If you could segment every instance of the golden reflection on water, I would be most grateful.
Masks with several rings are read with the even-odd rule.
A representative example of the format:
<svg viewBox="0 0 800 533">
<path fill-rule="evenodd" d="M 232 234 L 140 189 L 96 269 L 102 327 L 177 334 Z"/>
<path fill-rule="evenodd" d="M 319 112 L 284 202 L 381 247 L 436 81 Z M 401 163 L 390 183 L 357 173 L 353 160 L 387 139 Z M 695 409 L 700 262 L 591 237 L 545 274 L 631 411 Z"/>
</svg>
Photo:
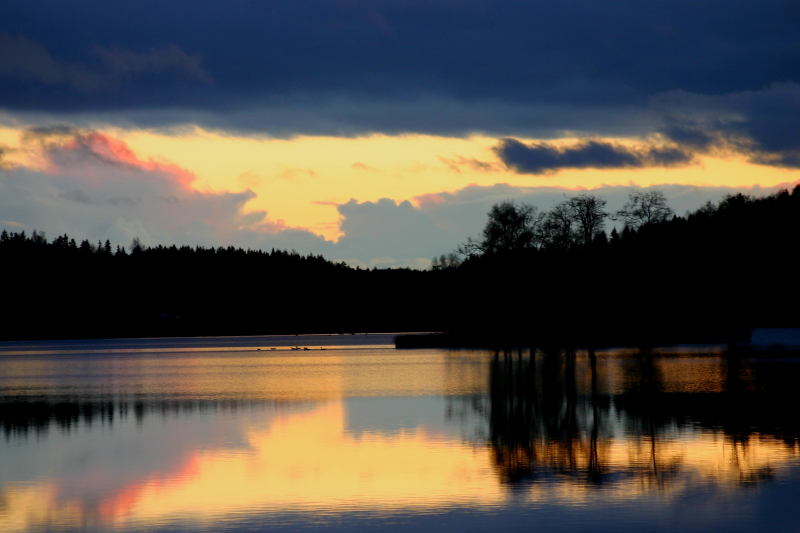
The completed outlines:
<svg viewBox="0 0 800 533">
<path fill-rule="evenodd" d="M 4 395 L 102 394 L 107 393 L 126 396 L 135 395 L 199 399 L 264 399 L 286 401 L 325 400 L 351 396 L 452 395 L 480 393 L 485 390 L 486 369 L 477 363 L 468 365 L 462 362 L 473 358 L 456 356 L 455 364 L 448 363 L 452 358 L 434 350 L 400 351 L 385 347 L 368 349 L 288 352 L 284 350 L 263 354 L 252 351 L 246 355 L 236 352 L 219 351 L 210 356 L 170 352 L 140 354 L 136 357 L 103 359 L 99 358 L 63 359 L 54 364 L 49 356 L 0 359 L 0 374 L 3 378 Z"/>
<path fill-rule="evenodd" d="M 171 484 L 144 484 L 134 505 L 126 505 L 115 516 L 146 517 L 157 520 L 189 512 L 194 516 L 209 517 L 238 512 L 258 510 L 344 510 L 356 508 L 380 508 L 439 507 L 456 502 L 464 504 L 498 502 L 501 497 L 487 454 L 479 453 L 463 443 L 436 439 L 420 430 L 389 436 L 378 434 L 363 434 L 357 439 L 344 431 L 344 412 L 341 402 L 330 402 L 309 412 L 279 418 L 269 429 L 249 431 L 248 437 L 249 449 L 245 452 L 208 452 L 197 454 L 183 472 L 176 472 Z"/>
<path fill-rule="evenodd" d="M 487 505 L 502 502 L 503 492 L 496 480 L 488 452 L 464 442 L 430 434 L 421 428 L 389 435 L 380 432 L 362 433 L 357 437 L 345 430 L 345 413 L 342 401 L 329 401 L 309 411 L 278 416 L 267 428 L 251 427 L 246 429 L 247 446 L 243 449 L 196 450 L 172 471 L 158 473 L 110 494 L 89 508 L 85 502 L 69 500 L 69 487 L 60 487 L 57 481 L 4 488 L 5 505 L 0 510 L 0 524 L 4 531 L 19 531 L 44 522 L 49 525 L 94 522 L 119 525 L 135 522 L 158 522 L 181 517 L 205 520 L 237 512 L 307 510 L 344 511 L 354 509 L 440 508 L 449 505 Z"/>
<path fill-rule="evenodd" d="M 526 487 L 525 494 L 533 501 L 541 502 L 554 501 L 572 505 L 587 504 L 597 498 L 597 489 L 602 486 L 605 499 L 630 500 L 655 492 L 662 499 L 675 498 L 701 484 L 713 484 L 717 490 L 736 491 L 744 484 L 755 483 L 775 476 L 800 457 L 800 447 L 792 446 L 772 437 L 755 438 L 746 444 L 733 442 L 719 433 L 686 431 L 677 433 L 674 438 L 661 440 L 610 439 L 599 444 L 597 464 L 592 465 L 592 450 L 588 439 L 570 443 L 570 450 L 557 446 L 541 446 L 536 452 L 539 463 L 556 468 L 561 478 L 547 483 L 533 483 Z M 617 481 L 604 483 L 576 474 L 594 469 L 599 473 L 612 474 L 618 477 Z"/>
<path fill-rule="evenodd" d="M 310 411 L 281 416 L 267 428 L 252 428 L 247 432 L 247 449 L 199 450 L 187 456 L 175 470 L 160 472 L 110 493 L 95 503 L 70 498 L 70 489 L 55 480 L 4 487 L 0 521 L 3 531 L 27 531 L 43 524 L 51 528 L 94 525 L 110 527 L 137 524 L 162 524 L 179 518 L 208 523 L 227 515 L 275 511 L 346 512 L 354 510 L 441 509 L 451 506 L 489 507 L 501 505 L 508 496 L 492 464 L 492 450 L 430 435 L 423 430 L 405 431 L 395 435 L 363 434 L 357 438 L 345 431 L 343 402 L 330 401 Z M 779 473 L 800 451 L 770 438 L 757 438 L 745 446 L 733 444 L 721 434 L 685 432 L 664 443 L 637 442 L 631 439 L 609 439 L 600 450 L 602 468 L 624 476 L 619 482 L 607 484 L 603 494 L 604 500 L 631 500 L 655 491 L 667 499 L 701 483 L 712 483 L 731 491 L 749 477 Z M 517 500 L 582 505 L 597 499 L 597 491 L 591 484 L 566 475 L 543 483 L 533 483 L 515 495 Z M 544 447 L 539 451 L 542 464 L 563 462 L 563 450 Z M 575 442 L 574 469 L 587 468 L 588 446 Z"/>
<path fill-rule="evenodd" d="M 78 385 L 88 374 L 114 376 L 105 386 L 116 392 L 201 398 L 235 397 L 307 402 L 305 408 L 280 410 L 272 417 L 230 415 L 242 442 L 187 447 L 177 460 L 118 486 L 110 482 L 99 498 L 82 497 L 83 490 L 47 473 L 0 486 L 0 531 L 17 532 L 38 528 L 153 526 L 179 520 L 209 524 L 226 517 L 280 512 L 341 513 L 360 510 L 416 512 L 454 507 L 499 508 L 509 501 L 579 506 L 602 500 L 614 504 L 654 494 L 667 501 L 702 485 L 713 485 L 717 491 L 735 491 L 746 485 L 774 478 L 798 463 L 800 448 L 796 439 L 756 432 L 736 436 L 720 426 L 678 423 L 673 407 L 652 402 L 652 398 L 689 398 L 689 406 L 729 392 L 734 385 L 741 391 L 753 389 L 753 370 L 718 359 L 678 358 L 650 359 L 600 357 L 590 366 L 584 356 L 545 358 L 532 366 L 475 352 L 453 353 L 433 350 L 400 352 L 390 350 L 342 354 L 244 357 L 234 354 L 212 357 L 71 362 L 56 372 L 53 364 L 34 360 L 2 361 L 4 394 L 61 393 Z M 389 431 L 378 426 L 355 432 L 348 425 L 348 398 L 427 396 L 467 398 L 473 416 L 482 419 L 485 437 L 466 436 L 420 424 Z M 121 420 L 112 432 L 134 420 Z M 91 431 L 86 425 L 74 429 L 77 433 Z"/>
</svg>

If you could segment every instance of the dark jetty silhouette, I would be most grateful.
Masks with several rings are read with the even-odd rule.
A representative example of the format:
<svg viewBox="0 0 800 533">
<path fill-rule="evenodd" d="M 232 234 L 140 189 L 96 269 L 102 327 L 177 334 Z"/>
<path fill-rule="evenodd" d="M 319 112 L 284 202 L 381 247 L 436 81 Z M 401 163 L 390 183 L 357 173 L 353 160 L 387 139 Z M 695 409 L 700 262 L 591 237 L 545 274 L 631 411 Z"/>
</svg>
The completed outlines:
<svg viewBox="0 0 800 533">
<path fill-rule="evenodd" d="M 395 336 L 395 347 L 400 348 L 480 348 L 504 350 L 517 348 L 560 347 L 592 349 L 612 347 L 636 347 L 646 351 L 656 347 L 683 344 L 691 345 L 708 344 L 725 344 L 734 349 L 737 344 L 748 342 L 751 338 L 752 329 L 738 324 L 709 326 L 705 324 L 685 325 L 671 324 L 668 328 L 630 329 L 623 326 L 610 327 L 602 331 L 589 330 L 579 331 L 560 330 L 555 329 L 533 332 L 527 335 L 516 333 L 512 334 L 471 332 L 410 334 L 402 334 Z"/>
</svg>

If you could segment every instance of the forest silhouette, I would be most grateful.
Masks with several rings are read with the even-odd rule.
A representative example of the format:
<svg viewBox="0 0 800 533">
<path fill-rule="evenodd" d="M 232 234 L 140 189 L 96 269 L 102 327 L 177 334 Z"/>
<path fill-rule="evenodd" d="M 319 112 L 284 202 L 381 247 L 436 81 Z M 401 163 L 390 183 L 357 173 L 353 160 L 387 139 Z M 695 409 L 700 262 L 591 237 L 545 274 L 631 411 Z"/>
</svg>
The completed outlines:
<svg viewBox="0 0 800 533">
<path fill-rule="evenodd" d="M 303 256 L 295 252 L 180 246 L 144 246 L 135 238 L 129 250 L 106 243 L 77 242 L 65 234 L 49 241 L 43 233 L 1 232 L 0 243 L 4 301 L 0 315 L 0 339 L 65 338 L 424 331 L 449 333 L 434 343 L 469 345 L 603 346 L 624 344 L 645 347 L 666 342 L 734 342 L 745 338 L 750 327 L 798 326 L 798 286 L 792 271 L 800 232 L 800 186 L 761 198 L 738 194 L 677 217 L 658 190 L 633 193 L 621 212 L 605 213 L 605 201 L 585 193 L 566 199 L 545 213 L 531 206 L 503 202 L 493 207 L 482 235 L 435 259 L 430 270 L 354 268 L 313 255 Z M 623 223 L 623 231 L 604 232 L 610 217 Z"/>
</svg>

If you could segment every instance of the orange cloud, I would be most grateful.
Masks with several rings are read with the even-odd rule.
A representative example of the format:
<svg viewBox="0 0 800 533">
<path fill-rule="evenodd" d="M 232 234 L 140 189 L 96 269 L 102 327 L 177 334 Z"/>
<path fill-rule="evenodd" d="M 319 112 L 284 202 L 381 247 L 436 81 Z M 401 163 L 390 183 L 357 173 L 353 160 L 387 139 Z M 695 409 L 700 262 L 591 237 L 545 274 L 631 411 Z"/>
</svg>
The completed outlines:
<svg viewBox="0 0 800 533">
<path fill-rule="evenodd" d="M 67 232 L 81 240 L 87 233 L 92 239 L 109 240 L 115 244 L 126 244 L 137 236 L 145 245 L 178 243 L 191 245 L 234 246 L 253 248 L 294 248 L 308 254 L 312 245 L 325 247 L 328 242 L 300 225 L 288 225 L 283 217 L 269 217 L 266 210 L 248 209 L 247 205 L 258 196 L 250 188 L 237 192 L 197 187 L 201 182 L 196 174 L 183 166 L 157 157 L 144 156 L 124 140 L 107 133 L 66 126 L 30 128 L 21 134 L 20 149 L 28 158 L 14 170 L 2 173 L 0 185 L 10 192 L 0 199 L 0 211 L 4 206 L 13 206 L 18 218 L 1 225 L 11 227 L 21 223 L 52 233 Z"/>
<path fill-rule="evenodd" d="M 157 472 L 143 480 L 128 484 L 118 491 L 107 496 L 100 502 L 97 511 L 97 515 L 101 522 L 106 524 L 123 521 L 135 513 L 137 506 L 147 492 L 157 493 L 166 493 L 177 487 L 188 484 L 201 473 L 201 456 L 195 452 L 186 457 L 183 464 L 173 471 L 165 472 Z"/>
<path fill-rule="evenodd" d="M 139 169 L 151 172 L 157 172 L 166 176 L 185 188 L 190 188 L 191 184 L 196 180 L 196 176 L 191 172 L 177 165 L 170 163 L 159 162 L 152 159 L 142 161 L 125 142 L 102 133 L 96 132 L 89 132 L 85 133 L 77 133 L 62 144 L 50 145 L 48 151 L 59 150 L 81 152 L 87 153 L 101 160 L 111 164 L 125 166 L 132 169 Z"/>
</svg>

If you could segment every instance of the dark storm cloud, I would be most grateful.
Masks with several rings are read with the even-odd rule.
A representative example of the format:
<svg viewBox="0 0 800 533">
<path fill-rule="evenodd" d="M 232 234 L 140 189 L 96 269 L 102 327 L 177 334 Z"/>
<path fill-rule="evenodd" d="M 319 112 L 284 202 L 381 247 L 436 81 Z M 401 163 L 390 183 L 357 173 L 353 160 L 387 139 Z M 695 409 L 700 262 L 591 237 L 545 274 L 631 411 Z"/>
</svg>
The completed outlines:
<svg viewBox="0 0 800 533">
<path fill-rule="evenodd" d="M 54 58 L 46 47 L 37 42 L 22 36 L 0 33 L 0 75 L 10 79 L 48 86 L 65 86 L 79 94 L 89 95 L 99 92 L 109 92 L 119 88 L 121 82 L 136 76 L 169 74 L 191 80 L 210 82 L 212 78 L 200 67 L 200 58 L 189 56 L 173 45 L 162 45 L 138 54 L 118 47 L 106 48 L 95 45 L 88 50 L 88 57 L 99 60 L 96 66 Z"/>
<path fill-rule="evenodd" d="M 693 154 L 680 148 L 655 146 L 632 147 L 596 140 L 586 140 L 572 146 L 563 147 L 544 142 L 525 144 L 513 138 L 504 138 L 493 149 L 500 159 L 509 167 L 519 173 L 544 174 L 567 168 L 637 168 L 658 166 L 665 167 L 681 165 L 691 162 Z"/>
<path fill-rule="evenodd" d="M 751 95 L 781 83 L 788 88 L 800 82 L 800 6 L 795 0 L 608 0 L 603 2 L 524 0 L 372 0 L 236 1 L 216 3 L 138 1 L 129 3 L 88 0 L 77 2 L 9 0 L 0 5 L 0 103 L 6 112 L 33 117 L 91 117 L 119 123 L 164 127 L 187 123 L 273 135 L 308 133 L 347 134 L 417 132 L 458 135 L 479 132 L 517 136 L 558 136 L 566 132 L 588 135 L 644 135 L 669 128 L 700 139 L 718 134 L 696 125 L 668 122 L 653 103 L 676 93 L 701 98 L 727 98 L 727 108 L 720 102 L 718 121 L 731 112 L 745 118 L 749 126 L 735 133 L 753 141 L 778 164 L 792 164 L 794 155 L 772 145 L 784 144 L 797 149 L 798 114 L 778 113 L 780 97 L 748 99 Z"/>
<path fill-rule="evenodd" d="M 653 108 L 663 113 L 665 125 L 661 132 L 674 141 L 697 151 L 732 150 L 746 154 L 753 162 L 778 166 L 800 168 L 800 83 L 779 83 L 758 91 L 744 91 L 732 94 L 707 96 L 675 91 L 661 96 L 653 101 Z"/>
</svg>

